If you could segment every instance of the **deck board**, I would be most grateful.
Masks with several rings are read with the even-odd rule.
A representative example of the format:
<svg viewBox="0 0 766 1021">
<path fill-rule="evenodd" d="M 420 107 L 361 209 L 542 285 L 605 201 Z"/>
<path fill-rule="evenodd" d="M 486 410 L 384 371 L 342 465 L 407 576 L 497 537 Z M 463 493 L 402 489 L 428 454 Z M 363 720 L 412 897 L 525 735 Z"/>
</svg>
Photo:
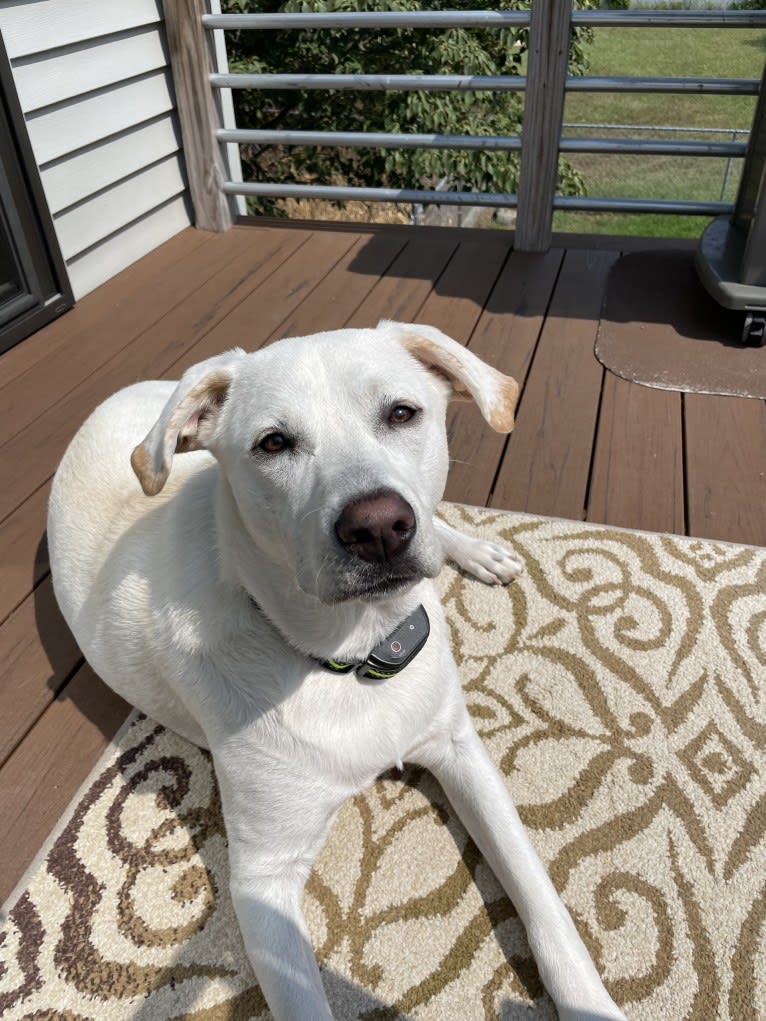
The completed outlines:
<svg viewBox="0 0 766 1021">
<path fill-rule="evenodd" d="M 348 327 L 374 327 L 382 318 L 397 321 L 411 321 L 417 318 L 419 311 L 442 272 L 458 247 L 458 242 L 454 240 L 435 240 L 415 238 L 411 239 L 346 323 Z"/>
<path fill-rule="evenodd" d="M 3 664 L 3 685 L 0 689 L 0 762 L 4 762 L 31 729 L 82 661 L 82 655 L 58 608 L 53 592 L 50 573 L 10 617 L 0 631 L 0 660 Z"/>
<path fill-rule="evenodd" d="M 692 394 L 684 396 L 688 479 L 687 500 L 690 535 L 766 546 L 766 402 L 754 399 Z"/>
<path fill-rule="evenodd" d="M 197 260 L 191 258 L 195 250 L 211 243 L 216 236 L 190 228 L 179 233 L 134 266 L 128 276 L 119 275 L 82 299 L 64 317 L 57 320 L 54 329 L 41 330 L 2 355 L 2 373 L 0 377 L 1 389 L 36 367 L 44 359 L 49 366 L 51 357 L 74 338 L 86 344 L 89 339 L 101 340 L 100 329 L 107 330 L 117 314 L 120 318 L 121 328 L 120 333 L 124 336 L 128 333 L 127 324 L 131 315 L 142 317 L 149 313 L 157 314 L 158 306 L 155 302 L 147 303 L 138 299 L 160 278 L 164 279 L 173 266 L 186 267 L 186 272 L 197 266 Z M 84 355 L 83 349 L 78 347 L 80 357 Z"/>
<path fill-rule="evenodd" d="M 637 386 L 606 372 L 587 509 L 588 520 L 624 527 L 683 534 L 685 530 L 683 471 L 682 399 L 680 393 Z"/>
<path fill-rule="evenodd" d="M 343 327 L 367 298 L 380 277 L 385 275 L 406 244 L 403 238 L 373 237 L 358 235 L 353 246 L 335 266 L 330 269 L 321 286 L 310 293 L 266 339 L 272 340 L 280 336 L 299 336 Z"/>
<path fill-rule="evenodd" d="M 482 313 L 483 307 L 510 252 L 510 245 L 490 245 L 468 241 L 460 245 L 418 312 L 417 322 L 436 327 L 463 344 L 469 344 L 474 329 Z"/>
<path fill-rule="evenodd" d="M 7 411 L 0 433 L 0 663 L 0 813 L 6 824 L 0 838 L 0 898 L 11 888 L 128 710 L 86 667 L 53 602 L 44 530 L 51 475 L 74 431 L 94 406 L 116 389 L 142 378 L 177 377 L 187 365 L 236 344 L 251 350 L 279 337 L 347 326 L 372 326 L 381 318 L 434 324 L 522 384 L 516 429 L 510 440 L 491 431 L 472 404 L 454 403 L 449 410 L 451 470 L 445 498 L 468 503 L 766 545 L 766 405 L 763 401 L 678 394 L 641 388 L 605 373 L 592 354 L 608 269 L 621 251 L 620 239 L 554 238 L 555 247 L 544 256 L 512 252 L 508 235 L 494 231 L 267 222 L 238 226 L 223 236 L 184 231 L 79 303 L 73 310 L 0 358 L 0 386 Z M 626 248 L 662 247 L 662 242 L 623 241 Z"/>
<path fill-rule="evenodd" d="M 511 252 L 489 296 L 469 343 L 470 350 L 516 380 L 523 389 L 551 298 L 563 256 L 562 250 L 554 250 L 542 256 Z M 490 430 L 473 404 L 456 403 L 451 406 L 448 417 L 451 465 L 445 497 L 449 500 L 482 506 L 489 501 L 498 467 L 507 445 L 507 438 Z"/>
<path fill-rule="evenodd" d="M 128 705 L 104 685 L 87 666 L 83 666 L 66 688 L 48 707 L 35 728 L 0 768 L 0 818 L 4 819 L 0 833 L 0 904 L 4 901 L 109 742 L 129 713 Z"/>
<path fill-rule="evenodd" d="M 213 272 L 221 257 L 221 246 L 208 240 L 203 244 L 173 245 L 169 252 L 160 249 L 153 253 L 122 292 L 107 284 L 105 294 L 99 290 L 88 296 L 60 321 L 61 328 L 50 333 L 49 344 L 37 344 L 41 356 L 23 372 L 14 378 L 4 365 L 0 380 L 14 384 L 2 388 L 2 397 L 6 411 L 0 424 L 0 445 L 6 442 L 83 381 L 84 366 L 94 372 L 120 349 L 145 330 L 175 302 L 184 300 Z M 161 306 L 146 300 L 146 293 L 157 284 L 161 280 L 165 295 Z M 26 349 L 27 341 L 11 349 L 10 355 Z M 29 339 L 33 343 L 48 332 L 41 331 Z M 120 330 L 114 330 L 115 321 L 120 322 Z M 193 241 L 195 232 L 189 231 Z"/>
<path fill-rule="evenodd" d="M 255 350 L 279 330 L 281 324 L 311 293 L 337 263 L 342 260 L 354 243 L 353 235 L 337 235 L 327 236 L 309 235 L 303 244 L 288 252 L 286 257 L 270 267 L 270 272 L 262 272 L 245 293 L 207 330 L 163 371 L 162 375 L 169 378 L 176 377 L 192 364 L 235 345 L 241 346 L 248 350 Z M 167 324 L 172 330 L 172 320 Z"/>
<path fill-rule="evenodd" d="M 235 272 L 226 264 L 184 301 L 160 318 L 149 328 L 118 350 L 113 357 L 66 394 L 62 400 L 39 415 L 23 432 L 19 443 L 9 442 L 0 447 L 0 477 L 9 480 L 0 493 L 0 521 L 9 514 L 50 477 L 76 429 L 97 405 L 117 389 L 141 378 L 159 378 L 169 367 L 183 358 L 185 352 L 205 335 L 255 287 L 258 281 L 270 275 L 275 262 L 281 262 L 311 235 L 294 232 L 281 235 L 271 231 L 261 246 L 247 243 L 246 231 L 237 231 L 237 257 L 234 261 Z M 21 460 L 17 454 L 21 445 L 27 456 Z M 40 370 L 41 379 L 46 376 L 43 365 Z M 87 371 L 91 368 L 86 360 L 83 369 Z"/>
<path fill-rule="evenodd" d="M 585 513 L 589 474 L 603 375 L 603 370 L 593 355 L 593 351 L 600 309 L 608 272 L 616 256 L 611 253 L 570 251 L 566 255 L 532 365 L 520 400 L 516 427 L 506 450 L 490 501 L 492 507 L 531 511 L 551 516 L 581 520 Z"/>
<path fill-rule="evenodd" d="M 2 557 L 2 568 L 0 572 L 0 625 L 23 601 L 49 570 L 47 545 L 45 533 L 50 482 L 48 481 L 36 491 L 15 511 L 0 524 L 0 549 Z"/>
</svg>

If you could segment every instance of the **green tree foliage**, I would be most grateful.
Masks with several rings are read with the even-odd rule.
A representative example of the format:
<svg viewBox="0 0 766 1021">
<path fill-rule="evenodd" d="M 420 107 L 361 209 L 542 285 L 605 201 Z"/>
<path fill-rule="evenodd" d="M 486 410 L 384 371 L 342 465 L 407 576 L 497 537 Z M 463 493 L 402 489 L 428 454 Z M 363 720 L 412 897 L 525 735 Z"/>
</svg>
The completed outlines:
<svg viewBox="0 0 766 1021">
<path fill-rule="evenodd" d="M 315 73 L 523 75 L 528 43 L 528 29 L 422 28 L 414 29 L 247 31 L 227 32 L 227 46 L 231 71 L 258 73 Z M 518 135 L 521 129 L 523 102 L 522 93 L 504 92 L 252 91 L 234 90 L 237 125 L 246 128 L 491 135 Z M 246 179 L 279 182 L 295 181 L 405 188 L 430 188 L 446 176 L 451 189 L 514 193 L 518 188 L 519 153 L 451 150 L 294 148 L 268 145 L 241 147 Z M 417 0 L 222 0 L 222 10 L 229 13 L 455 10 L 518 10 L 530 6 L 523 0 L 424 2 Z M 570 73 L 585 72 L 588 31 L 576 30 L 570 52 Z M 578 194 L 584 191 L 582 179 L 571 167 L 562 163 L 559 186 L 563 193 Z M 578 0 L 577 7 L 595 7 L 597 0 Z"/>
</svg>

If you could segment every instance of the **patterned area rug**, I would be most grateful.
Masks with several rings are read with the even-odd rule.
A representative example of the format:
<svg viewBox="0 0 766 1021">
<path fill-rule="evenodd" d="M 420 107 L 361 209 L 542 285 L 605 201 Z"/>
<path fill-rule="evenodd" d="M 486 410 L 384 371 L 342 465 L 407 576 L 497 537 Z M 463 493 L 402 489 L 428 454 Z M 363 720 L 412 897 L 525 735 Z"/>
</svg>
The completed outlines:
<svg viewBox="0 0 766 1021">
<path fill-rule="evenodd" d="M 488 588 L 447 567 L 439 578 L 469 704 L 479 731 L 508 781 L 526 824 L 612 993 L 632 1021 L 667 1019 L 750 1021 L 766 1016 L 766 711 L 763 682 L 766 663 L 766 551 L 444 505 L 444 514 L 453 524 L 512 545 L 526 560 L 526 575 L 507 588 Z M 3 917 L 0 939 L 0 1014 L 4 1019 L 245 1021 L 269 1017 L 245 959 L 227 892 L 225 838 L 209 756 L 139 717 L 100 764 Z M 542 989 L 514 911 L 429 775 L 407 767 L 403 775 L 392 772 L 345 806 L 308 883 L 304 906 L 336 1019 L 353 1019 L 553 1019 L 556 1013 Z"/>
</svg>

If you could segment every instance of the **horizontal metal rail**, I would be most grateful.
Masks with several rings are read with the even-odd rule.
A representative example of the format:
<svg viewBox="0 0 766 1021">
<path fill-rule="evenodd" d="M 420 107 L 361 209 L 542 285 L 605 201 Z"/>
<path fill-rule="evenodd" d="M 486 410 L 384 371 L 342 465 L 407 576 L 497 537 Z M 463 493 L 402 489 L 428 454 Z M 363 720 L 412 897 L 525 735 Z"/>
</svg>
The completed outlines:
<svg viewBox="0 0 766 1021">
<path fill-rule="evenodd" d="M 293 14 L 210 14 L 202 16 L 203 25 L 209 29 L 235 30 L 244 29 L 269 30 L 303 29 L 441 28 L 467 27 L 492 28 L 524 27 L 530 23 L 530 11 L 422 11 L 400 12 L 297 13 Z M 766 27 L 766 11 L 692 11 L 688 10 L 650 11 L 631 10 L 619 11 L 575 11 L 571 15 L 573 27 L 619 27 L 640 28 L 683 27 L 731 28 Z"/>
<path fill-rule="evenodd" d="M 527 79 L 523 76 L 425 75 L 331 74 L 217 74 L 210 74 L 211 85 L 215 88 L 249 89 L 273 91 L 285 90 L 366 91 L 463 91 L 521 92 L 527 89 Z M 738 78 L 614 77 L 568 76 L 566 83 L 567 92 L 603 92 L 741 95 L 757 95 L 760 84 L 759 80 Z"/>
<path fill-rule="evenodd" d="M 399 148 L 412 149 L 416 148 L 501 151 L 515 151 L 521 148 L 521 136 L 487 136 L 398 133 L 326 131 L 227 129 L 222 129 L 217 132 L 219 142 L 233 142 L 241 144 L 284 145 L 288 146 L 384 148 Z"/>
<path fill-rule="evenodd" d="M 757 95 L 760 87 L 759 79 L 718 78 L 647 77 L 643 76 L 630 77 L 612 76 L 608 77 L 576 76 L 568 76 L 566 82 L 566 90 L 572 92 L 612 92 L 686 94 L 690 93 L 738 95 Z"/>
<path fill-rule="evenodd" d="M 571 20 L 572 26 L 600 28 L 614 27 L 621 28 L 734 28 L 765 27 L 766 23 L 766 11 L 726 10 L 647 10 L 631 9 L 623 10 L 573 11 Z"/>
<path fill-rule="evenodd" d="M 227 143 L 321 147 L 435 149 L 494 151 L 520 151 L 522 143 L 521 136 L 490 136 L 394 133 L 276 130 L 221 129 L 216 133 L 219 141 Z M 674 140 L 631 138 L 612 138 L 568 137 L 561 137 L 559 150 L 565 153 L 589 153 L 716 157 L 745 157 L 747 143 L 732 141 Z"/>
<path fill-rule="evenodd" d="M 641 131 L 661 133 L 666 132 L 698 135 L 713 134 L 731 136 L 743 135 L 748 136 L 751 128 L 706 127 L 658 124 L 640 124 L 587 122 L 566 122 L 561 125 L 563 129 L 601 130 L 616 131 Z"/>
<path fill-rule="evenodd" d="M 271 30 L 309 29 L 438 28 L 468 27 L 493 28 L 523 27 L 530 23 L 530 14 L 529 10 L 508 12 L 488 11 L 408 11 L 272 14 L 205 14 L 202 19 L 204 27 L 211 29 L 236 30 L 240 29 Z"/>
<path fill-rule="evenodd" d="M 526 87 L 526 79 L 522 76 L 508 76 L 372 74 L 210 74 L 210 81 L 214 88 L 226 88 L 277 90 L 349 90 L 372 91 L 451 91 L 458 90 L 481 91 L 523 91 Z"/>
<path fill-rule="evenodd" d="M 331 201 L 359 201 L 432 204 L 458 206 L 515 207 L 519 203 L 517 194 L 477 192 L 453 192 L 422 189 L 398 189 L 255 182 L 225 182 L 223 189 L 226 194 L 278 198 L 307 198 Z M 714 216 L 734 211 L 734 204 L 712 201 L 668 200 L 557 196 L 554 200 L 554 209 L 590 211 L 645 213 L 668 213 Z"/>
<path fill-rule="evenodd" d="M 556 196 L 553 203 L 554 209 L 572 211 L 679 214 L 707 216 L 711 217 L 731 213 L 735 210 L 734 204 L 720 201 L 706 201 L 663 199 L 638 199 L 590 196 L 583 197 L 573 196 Z"/>
<path fill-rule="evenodd" d="M 517 196 L 513 194 L 480 192 L 453 192 L 430 189 L 400 189 L 298 184 L 254 182 L 226 182 L 222 187 L 226 194 L 280 198 L 289 197 L 319 199 L 333 201 L 347 201 L 351 200 L 393 202 L 408 204 L 431 204 L 465 206 L 512 207 L 517 205 Z"/>
<path fill-rule="evenodd" d="M 732 141 L 710 141 L 691 139 L 666 140 L 657 138 L 611 138 L 575 137 L 563 136 L 560 141 L 559 151 L 566 153 L 590 153 L 663 156 L 745 158 L 748 143 Z"/>
</svg>

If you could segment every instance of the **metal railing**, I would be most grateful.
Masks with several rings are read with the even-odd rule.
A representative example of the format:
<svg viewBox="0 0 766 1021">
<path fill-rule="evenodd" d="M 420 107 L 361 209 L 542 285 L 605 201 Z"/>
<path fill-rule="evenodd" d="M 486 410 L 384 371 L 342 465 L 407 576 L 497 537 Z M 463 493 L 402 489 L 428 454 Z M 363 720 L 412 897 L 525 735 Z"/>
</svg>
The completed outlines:
<svg viewBox="0 0 766 1021">
<path fill-rule="evenodd" d="M 565 0 L 535 0 L 530 11 L 445 11 L 284 14 L 207 14 L 201 19 L 206 30 L 251 30 L 476 27 L 486 28 L 530 27 L 530 40 L 527 76 L 318 74 L 209 74 L 213 89 L 392 90 L 423 91 L 476 90 L 528 92 L 522 136 L 472 136 L 464 135 L 219 129 L 216 135 L 220 143 L 355 147 L 473 149 L 522 152 L 519 194 L 283 183 L 225 181 L 222 186 L 227 195 L 290 197 L 469 206 L 519 207 L 516 245 L 527 250 L 542 250 L 549 246 L 553 210 L 573 210 L 676 213 L 712 216 L 733 211 L 733 204 L 722 201 L 696 201 L 557 195 L 555 189 L 559 153 L 611 153 L 671 156 L 744 157 L 745 143 L 647 138 L 561 137 L 564 91 L 741 95 L 758 95 L 760 82 L 754 79 L 706 78 L 592 77 L 567 75 L 567 41 L 572 27 L 717 28 L 766 27 L 766 11 L 699 11 L 677 10 L 577 11 Z"/>
</svg>

